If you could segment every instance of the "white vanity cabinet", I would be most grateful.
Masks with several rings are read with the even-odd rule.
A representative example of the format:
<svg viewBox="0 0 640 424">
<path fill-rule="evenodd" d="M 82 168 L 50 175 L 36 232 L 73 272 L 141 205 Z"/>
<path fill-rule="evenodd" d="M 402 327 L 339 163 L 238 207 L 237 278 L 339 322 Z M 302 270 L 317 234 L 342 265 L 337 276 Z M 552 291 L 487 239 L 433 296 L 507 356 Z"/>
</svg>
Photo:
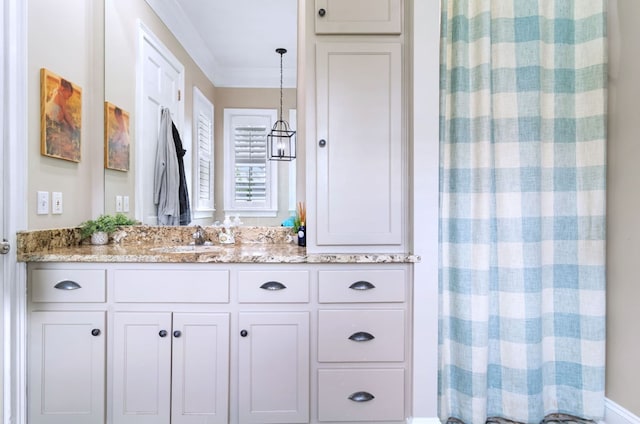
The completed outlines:
<svg viewBox="0 0 640 424">
<path fill-rule="evenodd" d="M 106 368 L 105 353 L 106 341 L 105 280 L 106 274 L 104 269 L 87 269 L 73 267 L 65 269 L 40 269 L 29 273 L 29 305 L 30 309 L 28 341 L 29 345 L 28 366 L 28 422 L 32 424 L 95 424 L 104 423 L 105 409 L 105 372 Z"/>
<path fill-rule="evenodd" d="M 155 267 L 145 266 L 110 269 L 114 306 L 113 320 L 112 375 L 113 424 L 161 424 L 189 424 L 194 423 L 219 424 L 228 422 L 229 340 L 229 311 L 214 312 L 210 306 L 217 304 L 225 305 L 229 303 L 229 271 L 205 269 L 191 266 Z"/>
<path fill-rule="evenodd" d="M 228 422 L 229 316 L 225 313 L 119 312 L 115 312 L 113 327 L 114 336 L 113 347 L 113 422 L 135 424 L 158 423 L 200 423 L 215 424 Z"/>
<path fill-rule="evenodd" d="M 366 267 L 352 265 L 330 270 L 318 270 L 318 287 L 319 291 L 317 375 L 318 393 L 318 418 L 320 422 L 403 422 L 408 415 L 410 384 L 410 334 L 408 324 L 410 315 L 408 306 L 409 294 L 409 278 L 407 269 L 400 266 Z"/>
<path fill-rule="evenodd" d="M 310 369 L 309 346 L 310 340 L 309 311 L 310 289 L 309 272 L 305 270 L 272 269 L 263 267 L 259 270 L 239 270 L 237 275 L 238 299 L 240 305 L 238 317 L 239 326 L 238 353 L 239 416 L 240 422 L 249 424 L 284 423 L 309 423 L 309 375 Z"/>
<path fill-rule="evenodd" d="M 316 0 L 315 18 L 315 29 L 307 29 L 307 72 L 310 76 L 307 87 L 307 168 L 309 172 L 306 197 L 309 203 L 307 246 L 311 252 L 406 252 L 407 156 L 405 123 L 404 40 L 401 28 L 402 2 L 398 0 L 361 1 L 357 0 Z M 392 30 L 384 30 L 390 22 Z M 322 17 L 317 10 L 326 10 Z"/>
<path fill-rule="evenodd" d="M 29 346 L 29 423 L 53 424 L 222 424 L 403 422 L 410 414 L 411 366 L 410 319 L 410 266 L 406 264 L 353 264 L 297 263 L 293 264 L 111 263 L 33 263 L 29 265 Z"/>
</svg>

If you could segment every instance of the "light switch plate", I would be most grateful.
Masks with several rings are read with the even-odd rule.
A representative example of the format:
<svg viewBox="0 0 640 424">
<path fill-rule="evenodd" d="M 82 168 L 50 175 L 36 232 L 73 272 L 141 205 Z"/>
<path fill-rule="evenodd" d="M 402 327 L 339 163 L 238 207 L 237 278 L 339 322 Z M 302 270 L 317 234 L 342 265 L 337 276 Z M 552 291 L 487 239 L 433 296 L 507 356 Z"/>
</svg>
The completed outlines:
<svg viewBox="0 0 640 424">
<path fill-rule="evenodd" d="M 123 212 L 129 212 L 130 208 L 129 203 L 129 196 L 123 196 Z"/>
<path fill-rule="evenodd" d="M 49 214 L 49 192 L 43 191 L 38 191 L 37 194 L 37 214 L 40 215 L 45 215 Z"/>
<path fill-rule="evenodd" d="M 63 212 L 63 201 L 62 192 L 52 192 L 52 214 L 62 214 Z"/>
<path fill-rule="evenodd" d="M 123 200 L 121 195 L 117 195 L 116 198 L 116 203 L 115 208 L 116 212 L 122 212 L 123 210 Z"/>
</svg>

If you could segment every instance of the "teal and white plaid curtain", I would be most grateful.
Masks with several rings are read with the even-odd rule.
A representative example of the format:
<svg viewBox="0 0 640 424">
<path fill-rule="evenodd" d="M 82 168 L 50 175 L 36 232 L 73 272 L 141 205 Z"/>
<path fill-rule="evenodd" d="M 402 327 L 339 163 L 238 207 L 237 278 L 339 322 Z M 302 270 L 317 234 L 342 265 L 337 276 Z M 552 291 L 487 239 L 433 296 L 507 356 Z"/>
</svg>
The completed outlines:
<svg viewBox="0 0 640 424">
<path fill-rule="evenodd" d="M 605 0 L 442 0 L 441 80 L 440 275 L 440 363 L 439 372 L 440 418 L 480 424 L 494 417 L 535 424 L 553 414 L 567 414 L 588 419 L 600 419 L 604 412 L 605 308 L 605 224 L 606 24 Z"/>
</svg>

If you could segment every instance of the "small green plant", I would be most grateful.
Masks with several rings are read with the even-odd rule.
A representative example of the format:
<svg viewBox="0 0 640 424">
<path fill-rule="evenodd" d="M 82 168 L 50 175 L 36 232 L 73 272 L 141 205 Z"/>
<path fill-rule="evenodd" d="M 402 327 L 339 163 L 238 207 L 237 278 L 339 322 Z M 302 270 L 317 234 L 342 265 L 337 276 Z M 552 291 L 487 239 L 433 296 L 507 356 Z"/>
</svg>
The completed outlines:
<svg viewBox="0 0 640 424">
<path fill-rule="evenodd" d="M 131 219 L 121 213 L 114 215 L 102 214 L 94 220 L 89 220 L 80 224 L 81 236 L 84 238 L 88 237 L 97 232 L 105 232 L 109 234 L 115 231 L 118 227 L 128 225 L 133 225 L 137 224 L 137 221 Z"/>
</svg>

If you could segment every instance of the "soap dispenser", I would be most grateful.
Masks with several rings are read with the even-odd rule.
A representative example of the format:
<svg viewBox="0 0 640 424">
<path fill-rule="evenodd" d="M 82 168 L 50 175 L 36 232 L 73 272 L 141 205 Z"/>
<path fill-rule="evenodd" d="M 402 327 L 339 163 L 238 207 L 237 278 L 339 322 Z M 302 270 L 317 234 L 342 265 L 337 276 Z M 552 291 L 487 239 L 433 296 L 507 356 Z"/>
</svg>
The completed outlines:
<svg viewBox="0 0 640 424">
<path fill-rule="evenodd" d="M 299 227 L 298 228 L 298 245 L 302 247 L 306 247 L 306 231 L 305 222 L 301 222 Z"/>
</svg>

